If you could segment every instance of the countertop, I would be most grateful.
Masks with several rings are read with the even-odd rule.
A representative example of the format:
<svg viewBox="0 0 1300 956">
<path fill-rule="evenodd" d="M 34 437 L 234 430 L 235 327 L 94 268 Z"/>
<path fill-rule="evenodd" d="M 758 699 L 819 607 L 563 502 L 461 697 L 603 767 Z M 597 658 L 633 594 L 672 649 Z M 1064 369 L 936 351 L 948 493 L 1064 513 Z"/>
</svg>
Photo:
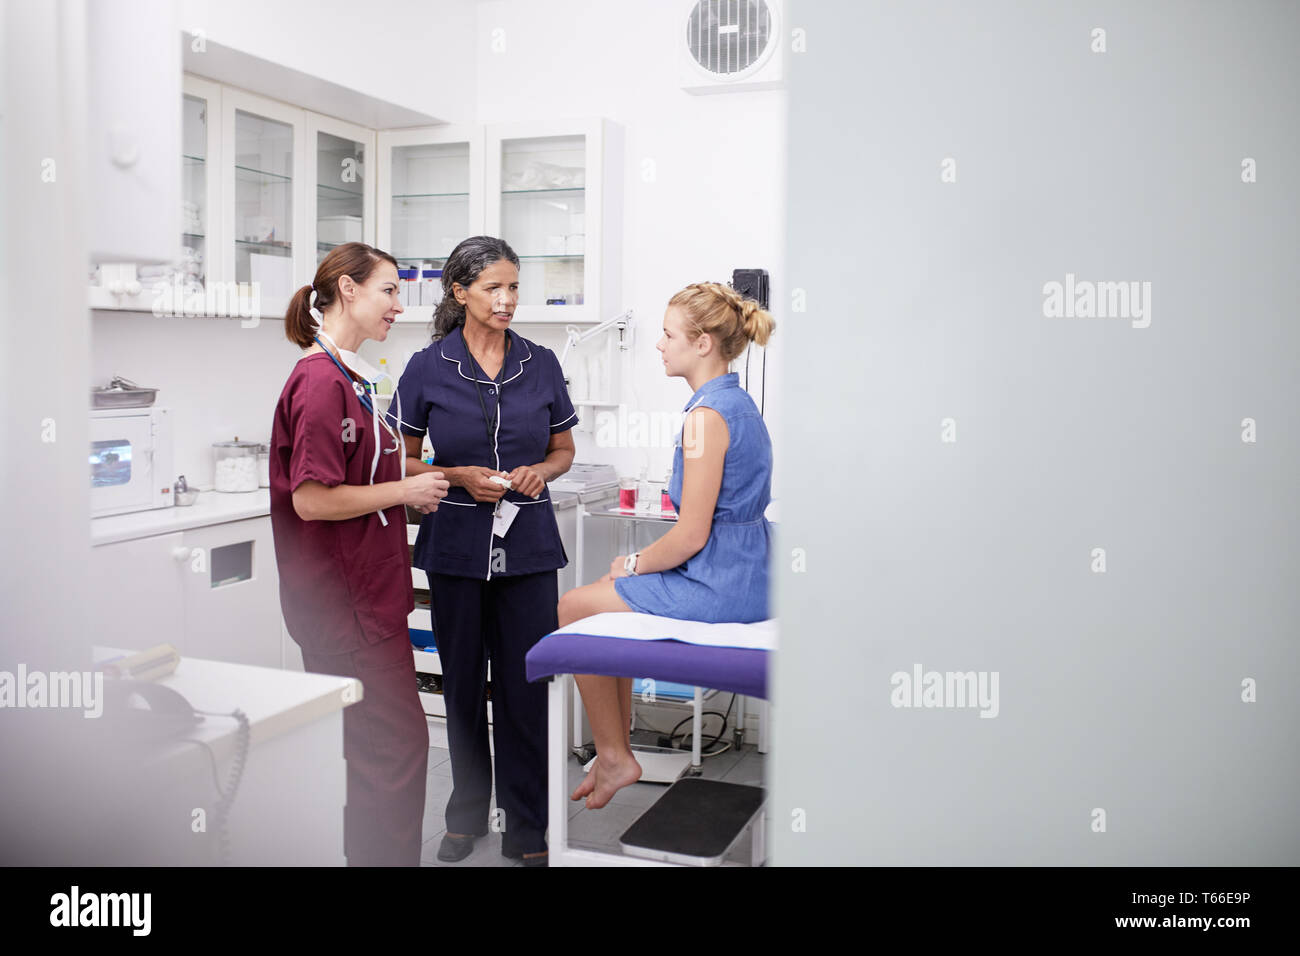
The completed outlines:
<svg viewBox="0 0 1300 956">
<path fill-rule="evenodd" d="M 256 492 L 238 493 L 222 493 L 210 490 L 202 491 L 194 505 L 186 507 L 170 507 L 97 518 L 91 520 L 91 543 L 95 546 L 269 515 L 269 489 L 259 488 Z"/>
<path fill-rule="evenodd" d="M 210 490 L 202 491 L 193 506 L 163 508 L 91 519 L 91 544 L 96 546 L 176 532 L 190 529 L 269 515 L 269 489 L 259 488 L 256 492 L 240 493 L 221 493 Z M 568 492 L 551 492 L 554 511 L 561 511 L 576 507 L 579 495 Z"/>
<path fill-rule="evenodd" d="M 362 700 L 364 694 L 361 682 L 353 678 L 308 673 L 186 657 L 182 657 L 174 673 L 155 682 L 179 692 L 195 710 L 224 714 L 239 708 L 247 715 L 250 725 L 250 743 L 254 745 L 287 733 Z M 235 720 L 216 716 L 206 716 L 203 723 L 184 736 L 211 744 L 230 739 L 238 725 Z M 93 652 L 97 667 L 109 660 L 132 652 L 119 649 L 96 647 Z"/>
</svg>

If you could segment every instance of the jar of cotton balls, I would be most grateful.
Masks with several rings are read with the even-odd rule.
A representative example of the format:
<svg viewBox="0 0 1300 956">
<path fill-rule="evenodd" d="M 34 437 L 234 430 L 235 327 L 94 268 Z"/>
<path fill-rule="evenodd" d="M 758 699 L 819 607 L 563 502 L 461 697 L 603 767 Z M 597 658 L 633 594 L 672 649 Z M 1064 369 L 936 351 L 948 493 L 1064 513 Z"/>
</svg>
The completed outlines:
<svg viewBox="0 0 1300 956">
<path fill-rule="evenodd" d="M 258 452 L 260 445 L 256 442 L 240 441 L 236 438 L 232 441 L 218 442 L 213 444 L 214 456 L 214 487 L 217 492 L 232 493 L 254 492 L 258 490 L 259 480 Z"/>
</svg>

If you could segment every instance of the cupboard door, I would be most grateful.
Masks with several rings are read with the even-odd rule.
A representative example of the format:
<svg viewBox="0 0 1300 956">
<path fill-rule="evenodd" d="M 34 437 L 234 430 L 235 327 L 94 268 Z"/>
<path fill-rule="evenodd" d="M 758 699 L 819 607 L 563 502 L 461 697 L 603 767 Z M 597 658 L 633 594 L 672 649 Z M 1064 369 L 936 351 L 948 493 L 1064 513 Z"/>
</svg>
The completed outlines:
<svg viewBox="0 0 1300 956">
<path fill-rule="evenodd" d="M 550 121 L 492 126 L 487 131 L 486 193 L 488 230 L 509 242 L 520 258 L 520 298 L 516 319 L 526 322 L 601 322 L 620 306 L 622 141 L 618 126 L 603 120 L 581 121 Z"/>
<path fill-rule="evenodd" d="M 173 644 L 181 654 L 189 653 L 185 632 L 184 587 L 189 569 L 189 551 L 183 550 L 180 532 L 92 547 L 88 580 L 91 639 L 93 645 L 131 650 L 142 650 L 161 643 Z"/>
<path fill-rule="evenodd" d="M 223 90 L 223 210 L 226 228 L 223 255 L 225 278 L 237 283 L 241 309 L 266 317 L 282 317 L 294 290 L 311 280 L 313 258 L 302 251 L 303 238 L 307 233 L 303 192 L 307 186 L 304 111 L 230 88 Z"/>
<path fill-rule="evenodd" d="M 182 78 L 181 119 L 177 141 L 179 153 L 177 234 L 164 263 L 131 262 L 131 272 L 124 273 L 119 263 L 101 260 L 99 282 L 92 282 L 88 303 L 91 308 L 148 311 L 168 315 L 203 315 L 208 311 L 204 291 L 211 274 L 214 253 L 218 250 L 216 222 L 220 219 L 219 141 L 221 124 L 221 87 L 215 83 L 186 75 Z"/>
<path fill-rule="evenodd" d="M 89 261 L 101 263 L 170 263 L 177 253 L 181 172 L 177 164 L 181 141 L 181 49 L 176 5 L 162 0 L 102 0 L 67 10 L 64 29 L 83 29 L 89 40 L 87 46 L 85 119 L 68 117 L 67 122 L 86 123 L 86 172 L 89 190 L 84 212 Z M 10 170 L 10 189 L 27 183 Z M 15 86 L 28 78 L 14 75 L 11 80 Z M 42 173 L 63 171 L 56 165 Z"/>
<path fill-rule="evenodd" d="M 190 654 L 201 658 L 276 668 L 281 666 L 281 623 L 278 580 L 270 518 L 266 517 L 195 528 L 182 532 L 182 546 L 192 555 L 189 572 L 184 576 L 185 622 Z"/>
<path fill-rule="evenodd" d="M 219 142 L 221 126 L 221 87 L 216 83 L 185 75 L 182 109 L 182 145 L 181 256 L 179 265 L 185 297 L 201 295 L 210 281 L 218 278 L 213 269 L 213 257 L 220 254 L 220 190 L 221 184 Z"/>
<path fill-rule="evenodd" d="M 308 114 L 307 122 L 311 180 L 304 193 L 307 204 L 306 217 L 312 229 L 313 256 L 309 270 L 313 276 L 316 268 L 333 247 L 352 241 L 375 245 L 375 207 L 373 170 L 375 159 L 375 133 L 370 130 L 317 114 Z"/>
<path fill-rule="evenodd" d="M 378 133 L 378 246 L 396 257 L 401 271 L 421 270 L 414 278 L 425 282 L 435 278 L 421 273 L 440 270 L 456 245 L 466 238 L 484 233 L 484 215 L 482 131 L 474 129 L 452 127 Z M 433 303 L 422 301 L 428 293 L 421 292 L 421 304 L 410 303 L 397 321 L 426 323 L 432 319 Z M 431 293 L 435 298 L 440 296 L 440 284 Z"/>
</svg>

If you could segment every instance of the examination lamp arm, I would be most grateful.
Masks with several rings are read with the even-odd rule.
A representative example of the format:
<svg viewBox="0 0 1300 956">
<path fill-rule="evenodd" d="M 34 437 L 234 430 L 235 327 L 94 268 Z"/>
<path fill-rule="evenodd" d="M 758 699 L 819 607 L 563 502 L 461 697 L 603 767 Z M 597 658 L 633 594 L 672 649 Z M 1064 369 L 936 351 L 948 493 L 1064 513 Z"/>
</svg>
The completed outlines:
<svg viewBox="0 0 1300 956">
<path fill-rule="evenodd" d="M 621 338 L 632 322 L 633 312 L 630 308 L 622 313 L 604 321 L 583 332 L 573 325 L 566 326 L 566 342 L 560 358 L 560 364 L 563 372 L 569 351 L 577 345 L 607 331 L 616 326 L 619 331 Z"/>
</svg>

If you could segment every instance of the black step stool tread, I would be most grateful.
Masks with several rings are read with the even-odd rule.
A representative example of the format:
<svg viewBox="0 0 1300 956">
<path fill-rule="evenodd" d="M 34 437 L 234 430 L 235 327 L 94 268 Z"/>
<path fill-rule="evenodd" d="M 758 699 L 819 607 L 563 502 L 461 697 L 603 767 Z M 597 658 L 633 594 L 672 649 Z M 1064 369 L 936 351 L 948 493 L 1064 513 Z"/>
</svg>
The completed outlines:
<svg viewBox="0 0 1300 956">
<path fill-rule="evenodd" d="M 745 828 L 762 809 L 765 794 L 762 788 L 701 778 L 688 777 L 676 781 L 657 802 L 623 833 L 620 842 L 625 853 L 641 857 L 705 865 L 717 865 Z"/>
</svg>

